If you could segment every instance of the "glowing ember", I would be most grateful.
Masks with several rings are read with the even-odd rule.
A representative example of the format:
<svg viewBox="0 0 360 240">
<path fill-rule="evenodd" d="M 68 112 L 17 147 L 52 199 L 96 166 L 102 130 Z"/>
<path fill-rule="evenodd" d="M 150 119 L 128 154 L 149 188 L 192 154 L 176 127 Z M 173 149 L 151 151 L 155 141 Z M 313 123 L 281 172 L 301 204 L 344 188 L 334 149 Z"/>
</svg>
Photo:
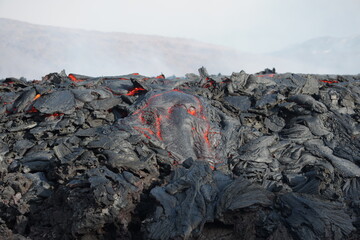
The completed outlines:
<svg viewBox="0 0 360 240">
<path fill-rule="evenodd" d="M 206 83 L 201 86 L 204 88 L 209 88 L 215 85 L 216 83 L 214 80 L 208 77 L 206 77 Z"/>
<path fill-rule="evenodd" d="M 72 80 L 70 81 L 77 82 L 81 82 L 85 80 L 77 79 L 73 74 L 69 74 L 68 77 Z"/>
<path fill-rule="evenodd" d="M 130 91 L 125 95 L 129 96 L 133 96 L 138 93 L 145 91 L 146 91 L 146 90 L 140 87 L 136 87 L 138 88 L 135 88 Z"/>
<path fill-rule="evenodd" d="M 41 97 L 41 94 L 37 94 L 33 99 L 33 101 L 34 101 Z"/>
<path fill-rule="evenodd" d="M 35 113 L 39 111 L 34 107 L 33 108 L 33 105 L 31 109 L 26 112 L 30 113 Z"/>
<path fill-rule="evenodd" d="M 333 81 L 323 80 L 319 80 L 322 82 L 331 84 L 336 83 L 337 83 L 339 82 L 335 80 Z"/>
<path fill-rule="evenodd" d="M 196 109 L 194 107 L 190 107 L 187 111 L 189 114 L 195 116 L 196 114 Z"/>
<path fill-rule="evenodd" d="M 150 128 L 138 127 L 134 127 L 134 129 L 135 129 L 144 135 L 146 138 L 151 139 L 151 138 L 148 134 L 154 135 L 154 133 Z"/>
<path fill-rule="evenodd" d="M 156 118 L 155 126 L 156 130 L 156 134 L 159 139 L 162 140 L 163 140 L 162 136 L 161 135 L 161 118 L 162 117 L 158 116 Z"/>
<path fill-rule="evenodd" d="M 208 82 L 202 87 L 207 88 L 208 88 L 214 85 L 215 82 L 214 81 L 210 81 Z"/>
<path fill-rule="evenodd" d="M 155 78 L 160 79 L 165 79 L 165 75 L 163 74 L 160 75 Z"/>
<path fill-rule="evenodd" d="M 275 74 L 264 74 L 262 75 L 255 75 L 258 77 L 271 77 L 271 78 L 275 76 Z"/>
<path fill-rule="evenodd" d="M 55 113 L 51 114 L 46 114 L 45 117 L 48 118 L 52 117 L 57 118 L 64 115 L 64 113 Z"/>
</svg>

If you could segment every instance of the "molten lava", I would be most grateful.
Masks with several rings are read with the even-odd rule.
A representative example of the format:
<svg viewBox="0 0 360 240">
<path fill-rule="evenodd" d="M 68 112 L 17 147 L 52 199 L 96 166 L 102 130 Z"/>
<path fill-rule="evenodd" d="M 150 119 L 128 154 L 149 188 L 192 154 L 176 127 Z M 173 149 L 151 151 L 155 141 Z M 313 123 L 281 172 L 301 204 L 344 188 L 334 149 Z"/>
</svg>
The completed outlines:
<svg viewBox="0 0 360 240">
<path fill-rule="evenodd" d="M 212 125 L 207 115 L 207 110 L 210 107 L 204 105 L 200 98 L 196 96 L 190 95 L 178 90 L 157 92 L 146 95 L 144 99 L 138 103 L 138 110 L 134 111 L 133 114 L 123 120 L 121 124 L 126 124 L 131 125 L 133 129 L 144 136 L 148 139 L 159 141 L 163 143 L 165 148 L 174 159 L 176 161 L 180 163 L 189 158 L 198 159 L 202 159 L 208 161 L 212 167 L 215 167 L 222 157 L 221 150 L 221 136 L 219 127 Z"/>
<path fill-rule="evenodd" d="M 255 75 L 258 77 L 271 77 L 271 78 L 275 76 L 275 74 L 264 74 L 262 75 Z"/>
<path fill-rule="evenodd" d="M 135 88 L 129 91 L 126 95 L 129 96 L 133 96 L 138 93 L 145 91 L 146 91 L 144 88 L 138 87 L 136 88 Z"/>
<path fill-rule="evenodd" d="M 191 115 L 196 116 L 196 112 L 195 108 L 191 107 L 186 111 Z"/>
<path fill-rule="evenodd" d="M 160 79 L 165 79 L 165 75 L 163 74 L 160 75 L 155 78 Z"/>
<path fill-rule="evenodd" d="M 338 81 L 334 80 L 335 81 L 323 80 L 319 80 L 322 82 L 332 84 L 334 83 L 338 83 Z"/>
<path fill-rule="evenodd" d="M 39 111 L 34 107 L 33 108 L 33 105 L 31 109 L 26 112 L 30 113 L 35 113 Z"/>
<path fill-rule="evenodd" d="M 40 98 L 41 96 L 41 94 L 37 94 L 33 99 L 33 101 L 34 101 Z"/>
<path fill-rule="evenodd" d="M 70 81 L 77 82 L 81 82 L 86 80 L 78 79 L 72 74 L 69 74 L 68 77 L 72 80 Z"/>
<path fill-rule="evenodd" d="M 45 117 L 48 118 L 52 117 L 56 118 L 60 117 L 64 115 L 64 113 L 54 113 L 52 114 L 46 114 Z"/>
</svg>

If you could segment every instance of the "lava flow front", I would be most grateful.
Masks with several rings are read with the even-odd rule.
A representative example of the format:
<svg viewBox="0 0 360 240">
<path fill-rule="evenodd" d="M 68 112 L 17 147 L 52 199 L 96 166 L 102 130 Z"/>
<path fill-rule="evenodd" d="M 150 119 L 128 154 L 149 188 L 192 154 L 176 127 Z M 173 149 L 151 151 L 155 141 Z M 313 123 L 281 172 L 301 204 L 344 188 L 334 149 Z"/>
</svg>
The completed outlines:
<svg viewBox="0 0 360 240">
<path fill-rule="evenodd" d="M 164 144 L 167 151 L 174 157 L 177 162 L 182 162 L 189 158 L 207 160 L 214 169 L 216 164 L 220 162 L 221 155 L 217 149 L 221 142 L 220 129 L 210 124 L 204 104 L 199 97 L 187 94 L 178 90 L 171 90 L 169 91 L 157 92 L 145 95 L 145 98 L 138 104 L 139 108 L 123 122 L 126 124 L 130 124 L 134 130 L 149 139 L 160 141 Z"/>
</svg>

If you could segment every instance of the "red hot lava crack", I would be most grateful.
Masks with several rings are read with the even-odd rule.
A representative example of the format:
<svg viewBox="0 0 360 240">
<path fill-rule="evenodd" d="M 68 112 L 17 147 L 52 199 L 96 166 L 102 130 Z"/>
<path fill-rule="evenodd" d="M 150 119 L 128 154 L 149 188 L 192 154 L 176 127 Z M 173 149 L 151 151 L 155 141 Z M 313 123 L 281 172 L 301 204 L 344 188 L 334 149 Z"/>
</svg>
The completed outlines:
<svg viewBox="0 0 360 240">
<path fill-rule="evenodd" d="M 194 159 L 202 159 L 208 161 L 213 168 L 220 162 L 221 156 L 217 148 L 221 142 L 221 138 L 220 129 L 215 126 L 211 126 L 205 110 L 204 104 L 199 97 L 188 94 L 176 89 L 167 91 L 159 92 L 152 95 L 145 96 L 145 103 L 129 117 L 128 121 L 133 127 L 133 129 L 140 133 L 148 139 L 155 139 L 164 143 L 167 149 L 172 155 L 177 157 L 176 161 L 181 162 L 190 157 Z"/>
</svg>

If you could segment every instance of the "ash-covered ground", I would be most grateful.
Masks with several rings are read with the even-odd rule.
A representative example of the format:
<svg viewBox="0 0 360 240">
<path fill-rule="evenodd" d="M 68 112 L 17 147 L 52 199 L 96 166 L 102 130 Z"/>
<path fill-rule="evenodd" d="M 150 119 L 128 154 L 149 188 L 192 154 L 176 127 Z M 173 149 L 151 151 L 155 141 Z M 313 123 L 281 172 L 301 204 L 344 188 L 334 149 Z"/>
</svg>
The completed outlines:
<svg viewBox="0 0 360 240">
<path fill-rule="evenodd" d="M 137 74 L 107 77 L 90 77 L 62 72 L 49 74 L 39 81 L 9 78 L 0 81 L 0 239 L 202 239 L 305 239 L 360 239 L 360 233 L 360 114 L 360 75 L 346 75 L 277 74 L 269 70 L 253 75 L 240 71 L 229 76 L 211 75 L 202 67 L 197 74 L 188 74 L 183 78 L 147 77 Z"/>
</svg>

